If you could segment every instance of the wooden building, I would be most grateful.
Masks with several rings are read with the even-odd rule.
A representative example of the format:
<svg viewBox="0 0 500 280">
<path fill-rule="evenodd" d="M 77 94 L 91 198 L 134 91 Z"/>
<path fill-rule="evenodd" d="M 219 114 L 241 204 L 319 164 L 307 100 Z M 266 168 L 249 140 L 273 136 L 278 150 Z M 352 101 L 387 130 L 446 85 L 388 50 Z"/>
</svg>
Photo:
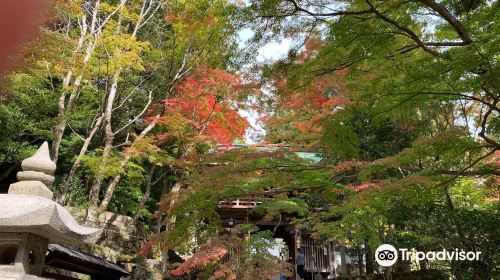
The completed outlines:
<svg viewBox="0 0 500 280">
<path fill-rule="evenodd" d="M 314 279 L 314 275 L 319 274 L 325 279 L 333 279 L 350 275 L 361 274 L 363 269 L 357 264 L 361 263 L 361 267 L 365 266 L 363 257 L 359 260 L 348 255 L 345 248 L 331 244 L 325 246 L 312 239 L 307 231 L 300 231 L 294 226 L 284 221 L 262 221 L 262 217 L 258 217 L 251 211 L 262 202 L 246 199 L 238 199 L 230 201 L 221 201 L 218 206 L 217 210 L 223 222 L 223 226 L 228 230 L 236 225 L 241 224 L 254 223 L 258 227 L 259 231 L 270 230 L 274 232 L 274 237 L 282 239 L 288 248 L 290 258 L 294 265 L 295 256 L 298 248 L 302 248 L 305 258 L 305 269 L 309 274 L 307 279 Z M 356 266 L 352 263 L 356 260 Z"/>
<path fill-rule="evenodd" d="M 255 207 L 262 203 L 252 198 L 243 198 L 239 199 L 226 201 L 221 201 L 217 207 L 217 211 L 221 217 L 224 226 L 228 229 L 237 225 L 251 223 L 256 224 L 261 231 L 266 230 L 270 230 L 274 232 L 274 237 L 282 239 L 288 247 L 288 251 L 293 263 L 298 248 L 302 248 L 305 258 L 305 270 L 312 275 L 308 275 L 308 279 L 314 279 L 314 274 L 320 274 L 325 279 L 333 279 L 337 278 L 363 274 L 364 266 L 364 256 L 350 257 L 346 249 L 333 243 L 326 246 L 319 244 L 309 236 L 309 232 L 305 231 L 300 231 L 285 220 L 279 221 L 263 221 L 261 217 L 256 216 L 252 211 Z M 255 144 L 253 145 L 241 144 L 228 146 L 222 145 L 218 145 L 214 152 L 222 152 L 246 147 L 250 147 L 259 152 L 274 152 L 284 149 L 290 149 L 290 146 L 278 144 Z M 309 159 L 314 162 L 318 162 L 322 159 L 317 153 L 305 150 L 300 151 L 296 150 L 295 153 L 300 157 Z M 313 209 L 313 211 L 322 211 L 322 209 Z"/>
</svg>

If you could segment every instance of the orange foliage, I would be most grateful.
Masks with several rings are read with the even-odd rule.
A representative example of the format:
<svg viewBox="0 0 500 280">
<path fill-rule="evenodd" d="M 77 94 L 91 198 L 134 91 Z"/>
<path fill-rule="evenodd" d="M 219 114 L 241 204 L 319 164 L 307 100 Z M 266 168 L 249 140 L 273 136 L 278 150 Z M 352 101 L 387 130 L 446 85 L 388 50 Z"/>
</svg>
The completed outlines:
<svg viewBox="0 0 500 280">
<path fill-rule="evenodd" d="M 174 96 L 163 101 L 167 112 L 162 116 L 158 118 L 149 118 L 145 121 L 157 121 L 167 127 L 173 128 L 170 131 L 176 128 L 188 125 L 195 131 L 192 135 L 186 135 L 186 137 L 197 138 L 207 138 L 217 143 L 228 145 L 235 139 L 242 138 L 248 125 L 247 120 L 238 113 L 236 107 L 237 99 L 241 97 L 243 87 L 236 76 L 219 69 L 204 69 L 193 75 L 188 77 L 178 86 Z M 157 137 L 161 141 L 168 140 L 172 135 L 168 132 Z"/>
<path fill-rule="evenodd" d="M 313 142 L 320 138 L 323 128 L 322 122 L 346 106 L 352 98 L 351 93 L 347 87 L 347 69 L 317 75 L 311 81 L 305 80 L 301 76 L 292 84 L 286 74 L 279 74 L 274 78 L 277 91 L 282 93 L 278 100 L 276 110 L 287 113 L 274 115 L 264 119 L 269 127 L 279 127 L 283 125 L 294 128 L 298 133 L 298 138 L 288 140 L 295 141 Z M 298 63 L 301 64 L 315 56 L 322 43 L 317 37 L 306 41 L 305 50 L 298 54 Z"/>
<path fill-rule="evenodd" d="M 170 275 L 171 274 L 175 276 L 179 276 L 187 274 L 191 271 L 196 268 L 202 268 L 207 264 L 218 260 L 227 253 L 227 250 L 221 247 L 204 247 L 199 250 L 178 267 L 175 269 L 170 271 Z"/>
<path fill-rule="evenodd" d="M 158 244 L 158 237 L 155 235 L 153 235 L 153 237 L 142 245 L 139 249 L 138 255 L 143 256 L 143 257 L 148 255 L 152 250 L 152 248 Z"/>
<path fill-rule="evenodd" d="M 380 186 L 379 182 L 369 182 L 371 183 L 360 184 L 362 185 L 352 186 L 351 184 L 347 185 L 347 188 L 351 189 L 357 192 L 367 189 L 375 188 L 378 189 L 380 188 Z"/>
<path fill-rule="evenodd" d="M 213 274 L 214 278 L 217 279 L 221 279 L 225 278 L 228 280 L 236 279 L 236 277 L 233 273 L 231 268 L 229 267 L 224 267 L 220 269 L 215 271 Z"/>
</svg>

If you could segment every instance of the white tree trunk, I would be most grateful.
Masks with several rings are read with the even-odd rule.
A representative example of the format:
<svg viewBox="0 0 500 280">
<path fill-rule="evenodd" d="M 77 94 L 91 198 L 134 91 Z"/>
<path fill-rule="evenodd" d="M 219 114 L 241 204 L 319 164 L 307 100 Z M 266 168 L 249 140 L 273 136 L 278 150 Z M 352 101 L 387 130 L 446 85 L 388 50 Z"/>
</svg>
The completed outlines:
<svg viewBox="0 0 500 280">
<path fill-rule="evenodd" d="M 183 60 L 181 66 L 174 77 L 171 83 L 171 88 L 166 92 L 165 99 L 169 98 L 171 93 L 173 92 L 175 86 L 184 76 L 191 68 L 186 69 L 187 65 L 187 61 L 189 56 L 189 50 L 183 55 Z M 109 185 L 106 192 L 102 202 L 100 206 L 100 212 L 106 211 L 110 201 L 117 186 L 121 179 L 122 175 L 123 174 L 119 173 L 113 179 Z M 157 120 L 163 113 L 158 113 L 160 114 L 155 115 L 154 120 L 143 129 L 139 135 L 135 138 L 133 143 L 131 144 L 131 148 L 135 145 L 136 141 L 140 141 L 154 129 L 157 124 Z M 130 160 L 130 156 L 126 155 L 120 164 L 122 168 L 126 166 Z"/>
<path fill-rule="evenodd" d="M 61 195 L 59 201 L 60 204 L 65 205 L 67 202 L 68 197 L 76 172 L 80 166 L 81 161 L 83 157 L 87 152 L 89 146 L 93 138 L 99 129 L 102 122 L 103 116 L 100 116 L 96 121 L 89 134 L 85 140 L 75 161 L 70 171 L 62 189 Z"/>
<path fill-rule="evenodd" d="M 102 185 L 102 176 L 97 176 L 96 180 L 90 191 L 89 200 L 89 206 L 86 219 L 88 224 L 93 224 L 97 221 L 99 214 L 106 210 L 110 202 L 114 192 L 121 178 L 122 174 L 118 173 L 113 179 L 106 190 L 102 203 L 99 204 L 99 196 Z M 108 159 L 113 147 L 113 143 L 116 133 L 124 129 L 122 128 L 113 132 L 111 123 L 114 104 L 117 93 L 117 88 L 120 75 L 123 70 L 119 65 L 114 75 L 112 84 L 106 103 L 106 107 L 104 115 L 105 133 L 105 141 L 101 164 L 103 169 L 106 161 Z M 160 3 L 155 0 L 144 0 L 139 15 L 138 20 L 135 25 L 131 36 L 135 37 L 142 26 L 147 23 L 156 12 L 161 7 Z M 130 156 L 125 156 L 120 165 L 123 169 L 130 160 Z M 143 130 L 146 134 L 154 128 L 155 124 L 149 125 Z M 142 133 L 135 139 L 142 138 L 146 135 Z M 127 1 L 125 0 L 121 0 L 121 6 Z M 146 110 L 150 103 L 148 103 L 144 111 Z M 121 32 L 119 27 L 116 32 Z"/>
<path fill-rule="evenodd" d="M 99 196 L 102 185 L 104 170 L 109 159 L 113 147 L 113 143 L 115 136 L 112 129 L 112 115 L 114 102 L 116 98 L 118 82 L 122 68 L 118 68 L 113 76 L 112 83 L 107 99 L 104 115 L 105 134 L 104 139 L 105 142 L 98 173 L 91 188 L 89 196 L 89 206 L 86 220 L 89 225 L 96 225 L 99 214 Z"/>
<path fill-rule="evenodd" d="M 56 125 L 54 132 L 54 136 L 51 148 L 51 157 L 54 162 L 57 163 L 60 146 L 67 123 L 67 115 L 71 110 L 75 99 L 78 93 L 78 89 L 81 83 L 82 77 L 82 73 L 76 78 L 68 100 L 66 98 L 67 92 L 70 90 L 69 87 L 74 69 L 69 69 L 63 81 L 63 92 L 59 100 L 58 107 L 58 111 L 59 121 Z M 77 57 L 83 47 L 85 41 L 90 33 L 99 33 L 94 30 L 96 25 L 98 10 L 101 1 L 97 0 L 95 3 L 92 13 L 92 17 L 90 30 L 89 32 L 86 13 L 82 16 L 80 28 L 80 36 L 77 42 L 77 44 L 73 53 L 74 58 Z M 85 69 L 91 57 L 93 50 L 95 47 L 96 43 L 91 40 L 87 43 L 82 69 Z"/>
</svg>

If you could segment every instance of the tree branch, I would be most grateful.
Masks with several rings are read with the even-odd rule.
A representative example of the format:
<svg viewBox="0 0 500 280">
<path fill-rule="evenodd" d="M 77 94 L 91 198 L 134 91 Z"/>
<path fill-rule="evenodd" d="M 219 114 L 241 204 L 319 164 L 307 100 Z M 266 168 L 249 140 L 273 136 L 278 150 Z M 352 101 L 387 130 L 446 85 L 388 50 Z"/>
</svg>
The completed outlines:
<svg viewBox="0 0 500 280">
<path fill-rule="evenodd" d="M 119 129 L 113 132 L 114 135 L 116 135 L 125 129 L 133 123 L 137 121 L 148 109 L 150 105 L 152 102 L 152 91 L 149 91 L 148 101 L 141 112 L 134 118 L 127 123 L 127 124 L 123 126 Z"/>
<path fill-rule="evenodd" d="M 496 150 L 498 150 L 498 148 L 495 148 L 491 150 L 491 151 L 484 155 L 480 157 L 475 160 L 470 164 L 464 168 L 456 172 L 453 177 L 438 184 L 433 187 L 436 187 L 444 185 L 445 185 L 453 181 L 457 178 L 464 174 L 465 172 L 474 166 L 482 160 L 495 153 Z"/>
<path fill-rule="evenodd" d="M 488 143 L 495 146 L 497 150 L 498 149 L 500 148 L 500 144 L 485 135 L 486 131 L 486 127 L 487 121 L 492 112 L 493 112 L 494 108 L 496 108 L 496 104 L 498 103 L 498 98 L 493 100 L 494 103 L 489 107 L 488 111 L 484 114 L 481 124 L 481 130 L 478 134 L 478 136 L 479 136 Z"/>
<path fill-rule="evenodd" d="M 423 3 L 430 8 L 435 11 L 443 18 L 453 27 L 465 44 L 469 45 L 473 42 L 465 28 L 458 19 L 453 16 L 445 7 L 438 3 L 432 0 L 421 0 L 419 1 Z"/>
<path fill-rule="evenodd" d="M 401 25 L 396 21 L 384 15 L 375 8 L 371 2 L 367 0 L 367 4 L 371 7 L 371 11 L 379 18 L 384 21 L 392 25 L 398 29 L 408 34 L 411 39 L 416 42 L 417 45 L 425 51 L 432 55 L 436 57 L 439 56 L 439 53 L 431 49 L 421 41 L 421 40 L 413 31 L 406 27 Z"/>
<path fill-rule="evenodd" d="M 368 14 L 372 13 L 372 9 L 357 11 L 336 11 L 328 13 L 319 13 L 313 12 L 301 7 L 300 6 L 295 0 L 287 0 L 287 2 L 289 2 L 293 4 L 295 11 L 291 14 L 293 15 L 297 11 L 299 11 L 311 16 L 316 17 L 330 17 L 334 16 L 351 15 L 355 15 Z"/>
</svg>

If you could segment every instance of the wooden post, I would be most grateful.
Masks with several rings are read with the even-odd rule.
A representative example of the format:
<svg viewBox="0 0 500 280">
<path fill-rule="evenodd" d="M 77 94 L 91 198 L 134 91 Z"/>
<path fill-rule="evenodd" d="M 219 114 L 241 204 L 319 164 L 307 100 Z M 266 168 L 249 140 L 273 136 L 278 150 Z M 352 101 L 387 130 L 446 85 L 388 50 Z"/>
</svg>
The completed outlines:
<svg viewBox="0 0 500 280">
<path fill-rule="evenodd" d="M 335 268 L 335 250 L 333 245 L 331 244 L 333 243 L 329 243 L 328 248 L 329 267 L 329 272 L 331 280 L 332 279 L 335 277 L 336 277 Z"/>
<path fill-rule="evenodd" d="M 347 269 L 347 263 L 345 249 L 342 245 L 340 248 L 341 260 L 341 273 L 342 277 L 346 277 L 348 276 Z"/>
<path fill-rule="evenodd" d="M 298 280 L 299 279 L 296 268 L 297 267 L 296 264 L 295 260 L 297 253 L 298 248 L 301 248 L 302 244 L 301 234 L 299 229 L 296 227 L 295 226 L 294 233 L 295 231 L 294 240 L 294 257 L 293 261 L 294 269 L 294 279 Z"/>
</svg>

